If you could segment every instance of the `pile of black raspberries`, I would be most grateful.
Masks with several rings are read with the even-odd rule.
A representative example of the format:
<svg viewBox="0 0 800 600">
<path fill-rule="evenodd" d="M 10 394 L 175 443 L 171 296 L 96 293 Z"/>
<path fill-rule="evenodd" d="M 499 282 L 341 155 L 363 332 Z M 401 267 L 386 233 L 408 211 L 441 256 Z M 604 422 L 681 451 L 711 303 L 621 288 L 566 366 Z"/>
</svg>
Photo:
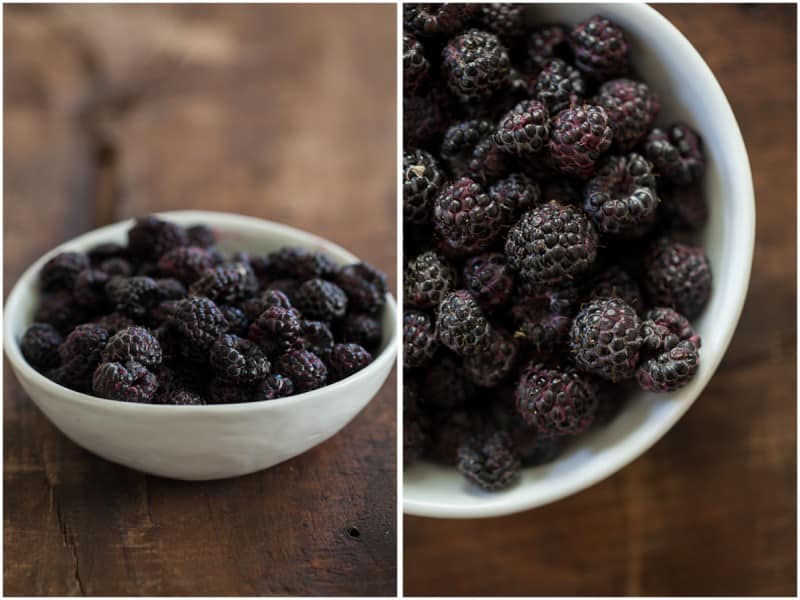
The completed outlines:
<svg viewBox="0 0 800 600">
<path fill-rule="evenodd" d="M 522 467 L 553 461 L 573 437 L 613 419 L 631 388 L 667 393 L 687 384 L 698 370 L 700 339 L 688 321 L 700 315 L 711 293 L 711 271 L 703 249 L 686 240 L 706 222 L 707 210 L 701 183 L 706 164 L 699 135 L 683 122 L 655 127 L 660 99 L 632 69 L 625 33 L 610 20 L 597 15 L 573 27 L 557 24 L 527 27 L 524 13 L 536 7 L 507 4 L 404 4 L 404 153 L 402 166 L 404 226 L 404 462 L 409 465 L 421 458 L 456 466 L 470 482 L 490 491 L 512 485 Z"/>
<path fill-rule="evenodd" d="M 324 254 L 290 246 L 264 256 L 239 252 L 227 259 L 217 250 L 215 232 L 205 224 L 185 228 L 153 216 L 137 220 L 128 233 L 127 246 L 111 243 L 94 246 L 87 254 L 64 251 L 47 262 L 39 274 L 42 296 L 32 324 L 20 340 L 21 351 L 31 365 L 52 380 L 71 389 L 109 399 L 132 402 L 175 405 L 225 404 L 269 400 L 313 390 L 347 377 L 371 363 L 383 337 L 380 316 L 387 291 L 386 277 L 365 262 L 340 267 Z"/>
</svg>

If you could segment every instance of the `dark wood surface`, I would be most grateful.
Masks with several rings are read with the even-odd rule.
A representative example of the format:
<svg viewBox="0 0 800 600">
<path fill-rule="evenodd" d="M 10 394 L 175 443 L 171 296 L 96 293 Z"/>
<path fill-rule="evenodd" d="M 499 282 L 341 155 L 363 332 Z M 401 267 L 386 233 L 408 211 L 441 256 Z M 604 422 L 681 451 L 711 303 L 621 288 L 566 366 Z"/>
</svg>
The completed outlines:
<svg viewBox="0 0 800 600">
<path fill-rule="evenodd" d="M 703 54 L 726 92 L 744 134 L 753 171 L 757 202 L 756 248 L 749 294 L 739 327 L 719 371 L 688 414 L 659 443 L 632 464 L 598 485 L 557 503 L 517 515 L 488 520 L 439 520 L 405 517 L 403 564 L 406 595 L 788 595 L 796 594 L 796 152 L 796 18 L 794 5 L 657 5 Z"/>
<path fill-rule="evenodd" d="M 395 289 L 395 121 L 395 6 L 63 6 L 11 6 L 5 9 L 5 271 L 6 294 L 24 268 L 52 246 L 99 225 L 156 210 L 191 208 L 231 211 L 289 223 L 335 241 L 387 272 Z M 372 403 L 337 436 L 303 455 L 267 471 L 238 479 L 204 483 L 184 483 L 147 476 L 101 460 L 68 441 L 42 416 L 4 366 L 4 582 L 7 595 L 394 595 L 396 588 L 396 383 L 393 375 Z"/>
</svg>

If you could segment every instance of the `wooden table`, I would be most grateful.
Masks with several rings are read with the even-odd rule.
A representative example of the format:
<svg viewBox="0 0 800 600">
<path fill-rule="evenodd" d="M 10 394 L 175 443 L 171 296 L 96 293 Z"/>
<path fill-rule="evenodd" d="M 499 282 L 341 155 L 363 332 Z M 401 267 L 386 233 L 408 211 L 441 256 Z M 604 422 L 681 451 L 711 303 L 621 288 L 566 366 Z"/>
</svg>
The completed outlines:
<svg viewBox="0 0 800 600">
<path fill-rule="evenodd" d="M 413 595 L 794 595 L 796 591 L 796 274 L 795 239 L 796 207 L 796 46 L 794 6 L 657 5 L 702 53 L 726 91 L 745 137 L 753 172 L 757 201 L 757 237 L 751 284 L 739 328 L 719 371 L 692 409 L 665 438 L 638 460 L 600 484 L 555 504 L 505 518 L 461 521 L 405 517 L 405 594 Z"/>
<path fill-rule="evenodd" d="M 7 292 L 25 267 L 52 246 L 99 225 L 151 211 L 190 208 L 231 211 L 285 222 L 338 242 L 387 272 L 395 288 L 396 83 L 395 6 L 62 6 L 8 7 L 5 13 L 5 288 Z M 33 407 L 6 366 L 4 389 L 4 584 L 8 595 L 395 595 L 396 585 L 396 382 L 392 376 L 375 400 L 336 437 L 303 455 L 267 471 L 229 481 L 185 483 L 146 476 L 95 457 L 68 441 Z"/>
</svg>

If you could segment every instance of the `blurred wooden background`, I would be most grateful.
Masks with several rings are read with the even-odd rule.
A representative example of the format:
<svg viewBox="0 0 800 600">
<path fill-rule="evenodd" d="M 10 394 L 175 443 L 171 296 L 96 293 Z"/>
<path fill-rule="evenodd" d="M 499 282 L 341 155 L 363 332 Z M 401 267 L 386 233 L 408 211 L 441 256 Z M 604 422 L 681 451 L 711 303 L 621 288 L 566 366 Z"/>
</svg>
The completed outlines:
<svg viewBox="0 0 800 600">
<path fill-rule="evenodd" d="M 97 226 L 150 211 L 189 208 L 231 211 L 281 221 L 331 239 L 384 270 L 395 285 L 396 86 L 395 6 L 38 5 L 5 7 L 5 123 L 4 284 L 7 293 L 24 268 L 54 245 Z M 334 438 L 303 455 L 271 470 L 235 480 L 187 484 L 146 476 L 98 459 L 69 442 L 33 407 L 6 366 L 4 389 L 4 582 L 7 595 L 394 595 L 396 587 L 395 384 L 394 376 L 358 418 Z"/>
<path fill-rule="evenodd" d="M 666 437 L 637 461 L 598 485 L 555 504 L 509 517 L 483 520 L 439 520 L 405 517 L 405 595 L 795 595 L 796 591 L 796 89 L 796 9 L 794 5 L 661 5 L 656 5 L 695 45 L 716 74 L 732 105 L 746 141 L 753 172 L 757 202 L 756 249 L 748 298 L 736 335 L 716 376 L 691 410 Z"/>
</svg>

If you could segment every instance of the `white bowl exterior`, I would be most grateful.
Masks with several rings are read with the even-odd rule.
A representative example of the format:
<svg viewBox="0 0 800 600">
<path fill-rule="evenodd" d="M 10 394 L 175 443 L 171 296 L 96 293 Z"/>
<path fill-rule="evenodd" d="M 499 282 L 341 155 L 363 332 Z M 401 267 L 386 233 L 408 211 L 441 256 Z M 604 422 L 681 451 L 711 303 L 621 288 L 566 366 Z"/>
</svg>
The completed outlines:
<svg viewBox="0 0 800 600">
<path fill-rule="evenodd" d="M 508 514 L 543 505 L 587 488 L 631 462 L 661 438 L 689 408 L 711 378 L 727 348 L 739 318 L 747 290 L 752 259 L 755 225 L 754 197 L 749 162 L 740 130 L 727 100 L 713 73 L 684 36 L 665 18 L 645 4 L 537 4 L 532 10 L 537 23 L 558 22 L 573 24 L 599 13 L 620 24 L 626 31 L 636 69 L 661 98 L 662 110 L 657 123 L 666 124 L 681 118 L 699 131 L 704 140 L 708 165 L 704 183 L 709 203 L 709 222 L 698 241 L 704 245 L 714 273 L 714 287 L 709 304 L 694 324 L 703 339 L 699 372 L 688 386 L 671 394 L 636 393 L 613 423 L 579 438 L 560 458 L 548 465 L 524 469 L 520 483 L 502 492 L 486 493 L 472 487 L 453 469 L 422 462 L 406 470 L 404 478 L 404 512 L 411 514 L 435 517 L 487 517 Z"/>
<path fill-rule="evenodd" d="M 131 222 L 127 221 L 99 229 L 60 246 L 41 258 L 23 274 L 6 302 L 4 345 L 14 372 L 26 392 L 53 424 L 75 443 L 104 458 L 147 473 L 179 479 L 204 480 L 237 476 L 267 468 L 302 453 L 337 433 L 373 398 L 390 373 L 396 356 L 396 305 L 389 296 L 381 318 L 384 332 L 381 348 L 372 364 L 349 378 L 317 390 L 278 400 L 233 405 L 181 406 L 140 405 L 100 399 L 66 389 L 45 378 L 29 366 L 19 351 L 18 341 L 31 321 L 38 297 L 36 277 L 41 266 L 53 255 L 64 250 L 84 251 L 100 242 L 123 241 Z M 181 224 L 210 223 L 221 235 L 219 247 L 228 253 L 237 250 L 265 253 L 285 245 L 295 245 L 323 251 L 340 264 L 356 262 L 356 258 L 338 246 L 310 234 L 282 225 L 236 215 L 201 211 L 180 211 L 160 214 L 165 218 Z"/>
</svg>

